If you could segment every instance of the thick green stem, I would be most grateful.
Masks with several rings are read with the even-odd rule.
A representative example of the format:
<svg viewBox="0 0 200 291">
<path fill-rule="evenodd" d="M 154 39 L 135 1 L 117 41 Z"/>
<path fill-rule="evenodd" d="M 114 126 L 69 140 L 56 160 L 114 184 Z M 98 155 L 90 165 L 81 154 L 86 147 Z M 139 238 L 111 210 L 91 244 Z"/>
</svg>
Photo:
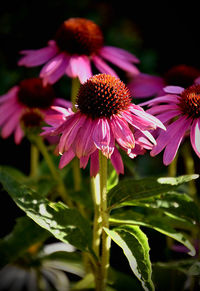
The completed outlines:
<svg viewBox="0 0 200 291">
<path fill-rule="evenodd" d="M 100 253 L 99 246 L 100 248 L 100 240 L 102 229 L 102 220 L 100 208 L 101 197 L 100 194 L 100 175 L 98 174 L 97 173 L 96 177 L 92 177 L 91 180 L 91 187 L 94 204 L 94 214 L 93 233 L 93 249 L 97 257 L 99 257 Z"/>
<path fill-rule="evenodd" d="M 185 166 L 186 174 L 190 175 L 194 174 L 195 171 L 194 162 L 192 155 L 191 148 L 190 144 L 187 141 L 183 144 L 182 149 L 182 153 L 184 161 Z M 196 198 L 197 190 L 195 185 L 195 181 L 194 180 L 190 180 L 188 184 L 189 184 L 189 193 L 195 200 Z"/>
<path fill-rule="evenodd" d="M 53 177 L 56 182 L 57 182 L 58 186 L 58 190 L 60 195 L 63 200 L 69 207 L 73 207 L 73 204 L 71 200 L 68 195 L 67 191 L 64 184 L 59 172 L 55 166 L 53 162 L 41 137 L 39 136 L 36 136 L 32 137 L 32 139 L 35 143 L 39 150 L 43 156 L 46 162 Z"/>
<path fill-rule="evenodd" d="M 78 78 L 73 78 L 72 81 L 71 97 L 72 107 L 73 111 L 76 111 L 76 106 L 75 108 L 76 100 L 77 96 L 80 85 L 80 82 Z"/>
<path fill-rule="evenodd" d="M 111 242 L 110 238 L 107 234 L 103 229 L 104 228 L 109 228 L 109 215 L 107 207 L 107 159 L 100 151 L 99 154 L 99 164 L 100 170 L 99 168 L 100 182 L 100 196 L 101 198 L 100 203 L 100 207 L 102 222 L 102 232 L 101 243 L 102 245 L 100 275 L 101 273 L 101 284 L 99 290 L 101 290 L 102 291 L 106 289 L 107 279 L 108 270 L 109 266 L 110 248 L 110 244 Z"/>
<path fill-rule="evenodd" d="M 30 177 L 34 177 L 37 176 L 38 168 L 39 152 L 36 146 L 31 143 L 30 154 Z"/>
<path fill-rule="evenodd" d="M 171 177 L 175 177 L 177 174 L 177 165 L 178 157 L 178 153 L 177 153 L 174 159 L 168 167 L 168 175 Z"/>
</svg>

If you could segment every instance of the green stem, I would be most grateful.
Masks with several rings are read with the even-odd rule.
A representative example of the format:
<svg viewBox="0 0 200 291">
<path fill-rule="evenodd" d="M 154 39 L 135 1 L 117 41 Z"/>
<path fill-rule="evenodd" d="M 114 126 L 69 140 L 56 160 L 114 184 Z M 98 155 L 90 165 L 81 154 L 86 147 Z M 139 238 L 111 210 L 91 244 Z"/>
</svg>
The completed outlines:
<svg viewBox="0 0 200 291">
<path fill-rule="evenodd" d="M 102 222 L 102 232 L 101 241 L 102 245 L 101 260 L 101 265 L 100 270 L 101 280 L 100 284 L 102 284 L 97 288 L 102 291 L 106 289 L 107 281 L 107 277 L 109 265 L 110 249 L 110 245 L 111 241 L 110 238 L 104 230 L 103 228 L 109 228 L 109 215 L 107 207 L 107 159 L 100 151 L 99 154 L 99 161 L 100 189 L 100 195 L 101 199 L 100 202 L 100 207 Z"/>
<path fill-rule="evenodd" d="M 35 136 L 31 138 L 35 143 L 41 153 L 46 161 L 46 162 L 53 177 L 56 182 L 57 182 L 58 186 L 58 190 L 63 200 L 69 207 L 73 207 L 73 204 L 71 200 L 68 195 L 67 191 L 64 184 L 59 172 L 55 166 L 51 158 L 41 137 L 39 136 Z"/>
<path fill-rule="evenodd" d="M 102 220 L 100 208 L 100 203 L 101 199 L 100 192 L 100 175 L 98 174 L 97 173 L 96 177 L 92 177 L 91 180 L 91 187 L 94 204 L 94 215 L 93 234 L 93 249 L 97 257 L 99 257 L 100 253 L 99 246 L 100 248 L 100 239 L 102 231 Z"/>
<path fill-rule="evenodd" d="M 178 153 L 177 153 L 174 159 L 168 167 L 168 176 L 173 177 L 175 177 L 177 174 L 177 165 L 178 157 Z"/>
<path fill-rule="evenodd" d="M 190 144 L 186 141 L 185 142 L 182 147 L 182 153 L 184 161 L 185 166 L 186 174 L 190 175 L 194 174 L 195 171 L 194 162 L 192 155 L 191 148 Z M 197 190 L 195 185 L 195 181 L 193 180 L 192 180 L 188 182 L 189 188 L 189 193 L 195 200 L 196 198 Z"/>
<path fill-rule="evenodd" d="M 35 177 L 37 175 L 38 169 L 38 168 L 39 152 L 36 146 L 31 143 L 30 154 L 30 177 Z"/>
<path fill-rule="evenodd" d="M 76 106 L 75 108 L 76 100 L 77 96 L 80 85 L 80 82 L 78 78 L 73 78 L 72 81 L 71 97 L 72 107 L 73 111 L 76 111 Z"/>
</svg>

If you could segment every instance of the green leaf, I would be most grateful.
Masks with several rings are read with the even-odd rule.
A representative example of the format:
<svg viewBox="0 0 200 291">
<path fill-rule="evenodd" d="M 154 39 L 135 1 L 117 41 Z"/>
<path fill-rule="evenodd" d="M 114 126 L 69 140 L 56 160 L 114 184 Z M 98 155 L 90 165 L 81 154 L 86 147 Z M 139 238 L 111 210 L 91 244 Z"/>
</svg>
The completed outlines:
<svg viewBox="0 0 200 291">
<path fill-rule="evenodd" d="M 165 213 L 170 214 L 177 217 L 177 218 L 186 220 L 196 225 L 200 223 L 200 208 L 190 196 L 184 193 L 172 192 L 170 194 L 166 193 L 166 194 L 160 197 L 154 197 L 150 199 L 141 200 L 137 205 L 144 206 L 154 209 L 158 209 Z"/>
<path fill-rule="evenodd" d="M 85 251 L 89 251 L 91 248 L 92 233 L 90 225 L 88 221 L 75 209 L 71 209 L 62 203 L 58 202 L 54 203 L 43 197 L 30 188 L 25 185 L 19 183 L 6 168 L 0 167 L 0 181 L 5 189 L 13 199 L 18 206 L 32 219 L 43 228 L 47 230 L 51 233 L 58 239 L 64 242 L 70 243 L 79 249 Z"/>
<path fill-rule="evenodd" d="M 190 242 L 186 235 L 176 230 L 172 225 L 174 220 L 164 216 L 159 215 L 159 213 L 156 214 L 155 212 L 151 213 L 151 210 L 143 214 L 144 213 L 139 213 L 135 212 L 131 209 L 129 210 L 122 211 L 119 213 L 117 213 L 111 216 L 110 221 L 112 223 L 117 224 L 136 225 L 148 227 L 153 229 L 163 234 L 168 236 L 181 243 L 185 246 L 190 250 L 189 255 L 194 256 L 196 252 L 194 247 L 193 246 Z"/>
<path fill-rule="evenodd" d="M 124 225 L 113 230 L 105 229 L 106 233 L 110 236 L 112 240 L 122 248 L 125 255 L 129 262 L 131 268 L 133 272 L 140 281 L 144 290 L 154 290 L 153 281 L 152 283 L 151 276 L 152 271 L 151 268 L 151 264 L 149 256 L 149 248 L 148 241 L 146 235 L 142 232 L 138 226 L 126 226 Z"/>
<path fill-rule="evenodd" d="M 200 268 L 199 270 L 200 265 L 199 260 L 196 258 L 192 259 L 182 260 L 176 261 L 164 262 L 160 262 L 154 263 L 153 267 L 156 268 L 173 270 L 177 270 L 185 274 L 186 275 L 192 275 L 190 276 L 200 275 Z"/>
<path fill-rule="evenodd" d="M 198 178 L 198 175 L 186 175 L 175 178 L 169 177 L 171 178 L 147 178 L 136 180 L 131 178 L 122 180 L 114 187 L 108 192 L 108 205 L 110 208 L 119 207 L 126 205 L 133 200 L 139 200 L 160 195 L 174 190 L 180 185 L 191 180 Z"/>
<path fill-rule="evenodd" d="M 13 262 L 14 261 L 20 257 L 31 247 L 35 244 L 42 242 L 51 235 L 46 231 L 37 225 L 37 224 L 27 217 L 22 217 L 17 219 L 17 222 L 12 232 L 8 235 L 2 239 L 0 241 L 0 255 L 1 253 L 0 267 L 2 267 L 9 263 Z"/>
</svg>

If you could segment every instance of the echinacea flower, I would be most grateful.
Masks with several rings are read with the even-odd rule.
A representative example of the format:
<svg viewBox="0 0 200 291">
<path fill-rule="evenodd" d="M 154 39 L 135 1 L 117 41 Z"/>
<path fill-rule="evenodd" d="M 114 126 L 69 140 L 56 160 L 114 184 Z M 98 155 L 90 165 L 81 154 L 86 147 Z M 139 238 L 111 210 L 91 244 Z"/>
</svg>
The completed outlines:
<svg viewBox="0 0 200 291">
<path fill-rule="evenodd" d="M 134 64 L 140 61 L 132 54 L 123 49 L 110 46 L 104 46 L 104 38 L 101 29 L 93 21 L 82 18 L 70 18 L 62 23 L 62 24 L 56 33 L 54 39 L 48 42 L 48 46 L 37 50 L 25 50 L 20 52 L 24 55 L 18 62 L 19 66 L 33 67 L 45 64 L 40 73 L 40 77 L 44 79 L 44 83 L 54 83 L 66 74 L 68 76 L 73 78 L 78 77 L 81 83 L 93 75 L 91 67 L 93 63 L 99 72 L 117 76 L 116 72 L 108 65 L 106 61 L 111 63 L 123 70 L 133 75 L 139 74 L 139 71 Z"/>
<path fill-rule="evenodd" d="M 95 177 L 99 170 L 99 150 L 111 161 L 118 174 L 124 171 L 122 158 L 118 150 L 118 147 L 126 151 L 129 156 L 133 158 L 138 154 L 142 153 L 144 149 L 152 148 L 152 144 L 155 140 L 148 130 L 159 128 L 164 128 L 163 124 L 156 118 L 145 112 L 141 107 L 131 103 L 131 96 L 129 90 L 121 80 L 113 76 L 102 74 L 98 74 L 88 79 L 80 88 L 77 97 L 77 110 L 75 113 L 71 111 L 67 110 L 70 115 L 66 116 L 66 121 L 61 125 L 56 128 L 54 120 L 56 117 L 47 116 L 45 120 L 48 124 L 52 125 L 52 131 L 45 127 L 42 135 L 54 134 L 61 134 L 60 141 L 56 150 L 62 155 L 59 166 L 61 168 L 65 167 L 76 155 L 80 160 L 80 167 L 85 168 L 90 157 L 90 175 Z M 64 114 L 67 109 L 53 107 Z"/>
<path fill-rule="evenodd" d="M 128 85 L 130 91 L 134 93 L 134 98 L 145 98 L 155 96 L 162 96 L 164 93 L 163 88 L 169 85 L 180 86 L 186 88 L 192 85 L 197 79 L 200 75 L 200 70 L 194 67 L 184 64 L 174 66 L 164 73 L 162 77 L 158 76 L 141 73 L 133 77 Z"/>
<path fill-rule="evenodd" d="M 70 102 L 63 100 L 65 99 L 57 98 L 55 92 L 52 86 L 48 84 L 49 85 L 44 86 L 42 79 L 38 78 L 31 78 L 20 81 L 19 85 L 15 86 L 9 90 L 6 94 L 0 97 L 0 119 L 1 135 L 4 139 L 8 137 L 14 132 L 14 139 L 16 144 L 20 143 L 24 135 L 23 127 L 33 127 L 41 125 L 41 123 L 46 115 L 53 111 L 50 109 L 50 105 L 69 106 Z"/>
<path fill-rule="evenodd" d="M 191 144 L 194 150 L 198 157 L 200 157 L 200 84 L 195 84 L 185 89 L 177 86 L 169 86 L 164 88 L 164 90 L 167 94 L 163 96 L 155 98 L 150 101 L 143 103 L 151 107 L 147 111 L 147 112 L 154 115 L 164 123 L 166 127 L 167 131 L 160 131 L 156 140 L 157 144 L 153 148 L 151 152 L 151 156 L 154 156 L 158 154 L 164 149 L 163 161 L 165 165 L 169 165 L 175 157 L 179 147 L 184 137 L 190 134 L 190 138 Z"/>
</svg>

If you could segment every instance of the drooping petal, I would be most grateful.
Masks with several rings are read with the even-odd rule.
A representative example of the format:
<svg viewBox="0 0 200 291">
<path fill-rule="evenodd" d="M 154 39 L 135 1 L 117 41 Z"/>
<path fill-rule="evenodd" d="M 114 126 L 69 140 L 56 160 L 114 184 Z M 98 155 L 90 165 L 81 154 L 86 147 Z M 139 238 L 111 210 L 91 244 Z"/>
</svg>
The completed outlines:
<svg viewBox="0 0 200 291">
<path fill-rule="evenodd" d="M 129 127 L 127 122 L 121 118 L 114 114 L 110 120 L 111 129 L 114 136 L 117 141 L 122 147 L 130 149 L 134 148 L 135 144 L 135 142 L 133 134 Z"/>
<path fill-rule="evenodd" d="M 129 82 L 128 86 L 134 98 L 144 98 L 153 96 L 157 94 L 165 85 L 163 78 L 146 74 L 141 73 L 139 74 L 134 76 L 130 83 Z"/>
<path fill-rule="evenodd" d="M 92 62 L 93 60 L 94 64 L 98 70 L 102 73 L 104 73 L 114 76 L 118 78 L 118 75 L 116 73 L 107 63 L 103 61 L 103 59 L 95 55 L 95 56 L 92 57 Z"/>
<path fill-rule="evenodd" d="M 14 137 L 15 142 L 16 144 L 20 144 L 21 141 L 24 135 L 24 133 L 20 125 L 21 124 L 18 124 L 15 130 Z"/>
<path fill-rule="evenodd" d="M 175 117 L 177 117 L 181 115 L 181 114 L 180 110 L 169 110 L 171 111 L 163 112 L 162 113 L 157 115 L 156 117 L 163 123 L 165 123 L 169 121 Z M 147 111 L 148 113 L 148 110 Z"/>
<path fill-rule="evenodd" d="M 179 110 L 180 112 L 180 109 L 178 105 L 174 104 L 169 104 L 171 105 L 160 105 L 154 106 L 146 111 L 147 112 L 152 115 L 160 114 L 160 113 L 168 111 L 168 112 L 172 110 Z"/>
<path fill-rule="evenodd" d="M 182 119 L 181 125 L 178 126 L 178 130 L 175 131 L 172 139 L 170 139 L 165 149 L 163 157 L 163 162 L 165 165 L 169 165 L 173 160 L 176 154 L 180 144 L 183 138 L 185 133 L 190 126 L 191 122 L 191 119 L 185 119 Z"/>
<path fill-rule="evenodd" d="M 116 147 L 115 147 L 114 151 L 111 157 L 111 162 L 116 171 L 118 175 L 120 174 L 124 174 L 124 167 L 122 158 L 119 152 Z"/>
<path fill-rule="evenodd" d="M 136 56 L 129 52 L 121 48 L 119 48 L 111 46 L 105 46 L 101 48 L 100 52 L 99 52 L 101 56 L 108 60 L 113 57 L 135 63 L 139 63 L 140 62 L 138 58 Z"/>
<path fill-rule="evenodd" d="M 183 87 L 175 86 L 167 86 L 162 89 L 167 93 L 177 94 L 181 94 L 185 89 Z"/>
<path fill-rule="evenodd" d="M 4 103 L 5 101 L 7 104 L 8 100 L 10 103 L 11 99 L 15 99 L 17 98 L 17 94 L 19 90 L 19 86 L 15 86 L 13 87 L 5 94 L 1 96 L 0 97 L 0 104 Z"/>
<path fill-rule="evenodd" d="M 61 106 L 65 108 L 72 108 L 72 103 L 70 101 L 60 98 L 56 98 L 53 103 L 53 105 L 57 106 Z"/>
<path fill-rule="evenodd" d="M 60 53 L 50 60 L 42 69 L 40 73 L 40 77 L 43 78 L 44 82 L 44 84 L 50 83 L 51 84 L 55 83 L 58 79 L 65 74 L 65 71 L 69 61 L 69 56 L 64 53 Z"/>
<path fill-rule="evenodd" d="M 80 158 L 80 168 L 81 168 L 85 169 L 88 163 L 89 157 L 91 156 L 84 156 Z"/>
<path fill-rule="evenodd" d="M 92 138 L 95 126 L 95 122 L 90 118 L 87 118 L 84 124 L 84 127 L 81 127 L 77 135 L 75 142 L 75 150 L 74 150 L 78 158 L 80 158 L 83 156 L 88 156 L 93 152 L 97 149 L 96 148 L 93 141 L 93 138 Z"/>
<path fill-rule="evenodd" d="M 194 120 L 191 127 L 190 136 L 191 143 L 194 150 L 198 157 L 200 157 L 200 123 L 199 119 L 195 119 L 197 120 Z"/>
<path fill-rule="evenodd" d="M 98 174 L 99 170 L 99 152 L 97 149 L 95 152 L 91 154 L 90 159 L 90 176 L 94 176 L 94 177 Z"/>
<path fill-rule="evenodd" d="M 181 117 L 169 125 L 167 126 L 167 130 L 165 131 L 160 131 L 160 133 L 157 139 L 156 140 L 157 143 L 153 148 L 150 154 L 152 155 L 150 156 L 154 156 L 160 153 L 164 148 L 172 139 L 172 142 L 174 137 L 182 126 L 182 125 L 185 121 L 186 118 L 183 116 Z"/>
<path fill-rule="evenodd" d="M 129 107 L 130 111 L 138 116 L 139 116 L 144 119 L 144 120 L 149 121 L 149 126 L 151 126 L 153 130 L 154 129 L 157 127 L 161 128 L 165 130 L 165 127 L 161 121 L 152 115 L 148 113 L 143 110 L 140 110 L 134 106 L 130 105 Z"/>
<path fill-rule="evenodd" d="M 56 46 L 48 46 L 41 49 L 35 50 L 24 50 L 19 53 L 26 55 L 20 59 L 18 63 L 19 66 L 23 66 L 30 67 L 41 65 L 45 63 L 55 56 L 57 54 L 58 50 Z"/>
<path fill-rule="evenodd" d="M 90 60 L 87 56 L 77 56 L 75 55 L 70 57 L 69 63 L 66 69 L 66 74 L 73 78 L 78 77 L 81 83 L 83 83 L 89 78 L 93 75 L 92 74 Z"/>
<path fill-rule="evenodd" d="M 145 130 L 152 129 L 152 123 L 151 123 L 147 120 L 146 120 L 143 118 L 142 117 L 131 114 L 129 111 L 123 111 L 125 112 L 121 112 L 121 114 L 126 121 L 134 127 L 141 130 Z"/>
<path fill-rule="evenodd" d="M 142 103 L 138 104 L 140 106 L 146 106 L 146 105 L 150 106 L 161 103 L 177 103 L 175 104 L 179 103 L 179 96 L 171 94 L 165 94 L 167 95 L 157 97 Z"/>
<path fill-rule="evenodd" d="M 21 113 L 20 111 L 16 111 L 8 121 L 6 122 L 1 131 L 1 134 L 3 138 L 6 138 L 13 133 L 13 132 L 16 128 L 19 123 L 19 118 Z"/>
<path fill-rule="evenodd" d="M 106 118 L 100 118 L 97 122 L 95 127 L 94 130 L 93 137 L 94 143 L 99 150 L 101 150 L 104 155 L 108 158 L 111 156 L 114 150 L 114 145 L 112 144 L 110 144 L 111 139 L 110 135 L 110 126 Z"/>
<path fill-rule="evenodd" d="M 132 74 L 132 75 L 136 75 L 139 74 L 139 71 L 137 67 L 131 63 L 130 58 L 127 57 L 126 59 L 124 56 L 124 54 L 117 53 L 117 50 L 109 49 L 109 50 L 107 49 L 106 53 L 104 49 L 103 52 L 101 49 L 100 53 L 101 57 L 102 57 L 115 65 L 120 68 Z M 123 54 L 123 58 L 122 56 Z M 137 60 L 139 59 L 135 59 Z M 137 62 L 139 61 L 135 61 Z"/>
<path fill-rule="evenodd" d="M 75 156 L 75 155 L 72 149 L 70 149 L 64 153 L 61 157 L 59 164 L 59 168 L 61 169 L 69 163 Z"/>
</svg>

